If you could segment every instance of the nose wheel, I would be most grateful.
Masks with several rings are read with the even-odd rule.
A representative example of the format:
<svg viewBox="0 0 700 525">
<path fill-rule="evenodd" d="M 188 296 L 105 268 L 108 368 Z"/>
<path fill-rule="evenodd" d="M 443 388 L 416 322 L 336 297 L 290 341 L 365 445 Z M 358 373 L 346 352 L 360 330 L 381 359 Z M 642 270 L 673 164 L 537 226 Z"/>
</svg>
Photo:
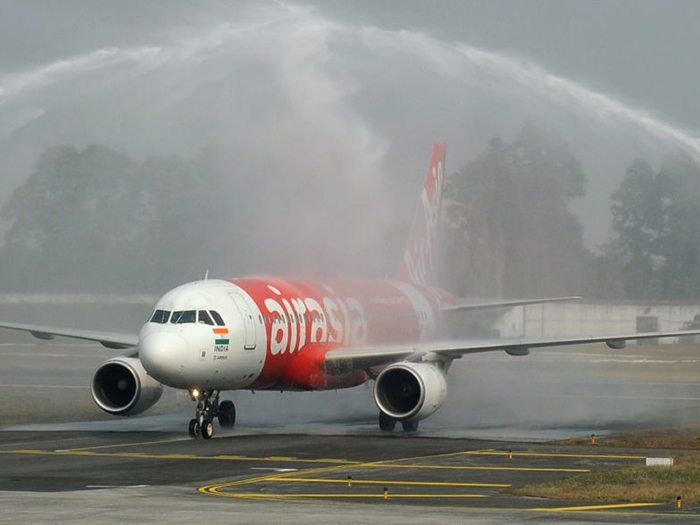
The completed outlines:
<svg viewBox="0 0 700 525">
<path fill-rule="evenodd" d="M 193 390 L 189 393 L 197 400 L 197 405 L 194 418 L 189 422 L 188 431 L 190 437 L 195 438 L 211 439 L 214 432 L 214 419 L 218 418 L 219 423 L 222 428 L 233 428 L 235 423 L 236 415 L 235 405 L 230 401 L 219 402 L 219 395 L 220 391 L 216 390 L 198 392 Z"/>
<path fill-rule="evenodd" d="M 189 423 L 189 433 L 190 437 L 195 438 L 199 437 L 199 436 L 201 432 L 201 426 L 198 420 L 196 419 L 192 419 Z"/>
</svg>

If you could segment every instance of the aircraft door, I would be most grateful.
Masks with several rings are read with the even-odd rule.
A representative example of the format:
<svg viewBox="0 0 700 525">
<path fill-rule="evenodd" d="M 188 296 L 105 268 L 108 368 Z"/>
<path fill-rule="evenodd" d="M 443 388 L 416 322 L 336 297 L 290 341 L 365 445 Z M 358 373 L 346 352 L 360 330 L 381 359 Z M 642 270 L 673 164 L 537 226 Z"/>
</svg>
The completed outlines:
<svg viewBox="0 0 700 525">
<path fill-rule="evenodd" d="M 253 316 L 253 313 L 249 307 L 243 296 L 237 293 L 230 294 L 243 320 L 245 332 L 245 341 L 244 348 L 247 350 L 255 349 L 256 345 L 256 333 L 255 320 Z"/>
</svg>

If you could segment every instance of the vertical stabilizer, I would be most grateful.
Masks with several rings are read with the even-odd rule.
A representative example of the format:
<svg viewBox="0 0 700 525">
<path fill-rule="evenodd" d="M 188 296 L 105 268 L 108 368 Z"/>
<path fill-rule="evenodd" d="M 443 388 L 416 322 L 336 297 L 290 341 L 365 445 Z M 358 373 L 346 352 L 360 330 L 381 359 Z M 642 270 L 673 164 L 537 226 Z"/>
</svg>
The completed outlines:
<svg viewBox="0 0 700 525">
<path fill-rule="evenodd" d="M 435 261 L 436 241 L 444 179 L 444 168 L 446 147 L 445 143 L 434 143 L 430 162 L 419 206 L 415 214 L 400 269 L 396 277 L 397 279 L 421 285 L 427 285 L 434 284 L 435 274 Z"/>
</svg>

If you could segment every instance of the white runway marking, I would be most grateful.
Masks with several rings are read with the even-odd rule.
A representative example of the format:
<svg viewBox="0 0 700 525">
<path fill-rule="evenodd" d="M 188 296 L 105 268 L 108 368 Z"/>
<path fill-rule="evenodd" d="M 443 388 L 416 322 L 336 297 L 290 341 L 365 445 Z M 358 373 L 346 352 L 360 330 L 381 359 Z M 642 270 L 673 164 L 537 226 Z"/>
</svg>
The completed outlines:
<svg viewBox="0 0 700 525">
<path fill-rule="evenodd" d="M 145 488 L 151 486 L 146 484 L 145 484 L 142 484 L 138 485 L 87 485 L 84 487 L 89 488 L 96 489 L 119 488 Z"/>
<path fill-rule="evenodd" d="M 47 353 L 8 353 L 0 352 L 0 356 L 12 357 L 29 358 L 39 357 L 54 358 L 79 358 L 83 359 L 93 357 L 93 356 L 98 357 L 105 358 L 105 356 L 101 354 L 97 353 L 92 354 L 69 354 Z"/>
<path fill-rule="evenodd" d="M 16 343 L 0 343 L 0 347 L 45 347 L 48 345 L 55 347 L 97 347 L 101 346 L 97 343 L 59 343 L 55 342 L 45 341 L 46 342 Z"/>
<path fill-rule="evenodd" d="M 289 468 L 282 468 L 262 467 L 252 467 L 249 469 L 254 470 L 270 471 L 281 472 L 294 472 L 298 470 L 299 469 Z"/>
<path fill-rule="evenodd" d="M 83 385 L 81 386 L 71 385 L 47 385 L 25 384 L 0 384 L 0 388 L 36 388 L 59 389 L 88 389 L 91 387 Z"/>
<path fill-rule="evenodd" d="M 700 397 L 688 397 L 644 396 L 634 396 L 628 395 L 624 396 L 610 395 L 595 395 L 597 394 L 588 395 L 577 393 L 579 394 L 558 394 L 562 397 L 574 397 L 584 399 L 596 398 L 597 399 L 610 399 L 631 400 L 640 401 L 644 400 L 667 401 L 700 401 Z"/>
<path fill-rule="evenodd" d="M 700 382 L 690 382 L 686 381 L 672 382 L 667 381 L 663 382 L 647 381 L 620 381 L 618 382 L 596 383 L 591 383 L 594 385 L 600 385 L 627 386 L 633 385 L 636 386 L 650 386 L 654 387 L 659 386 L 688 387 L 696 387 L 700 388 Z"/>
</svg>

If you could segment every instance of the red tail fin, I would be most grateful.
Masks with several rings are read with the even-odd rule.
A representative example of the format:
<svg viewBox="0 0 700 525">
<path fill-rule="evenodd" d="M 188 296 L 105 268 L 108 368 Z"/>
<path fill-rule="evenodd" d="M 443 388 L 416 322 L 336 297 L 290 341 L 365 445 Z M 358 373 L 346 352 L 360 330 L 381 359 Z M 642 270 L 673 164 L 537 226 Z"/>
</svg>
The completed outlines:
<svg viewBox="0 0 700 525">
<path fill-rule="evenodd" d="M 422 285 L 434 284 L 435 272 L 435 248 L 444 179 L 444 168 L 446 147 L 445 143 L 433 143 L 432 155 L 419 206 L 413 221 L 401 266 L 397 275 L 397 279 Z"/>
</svg>

